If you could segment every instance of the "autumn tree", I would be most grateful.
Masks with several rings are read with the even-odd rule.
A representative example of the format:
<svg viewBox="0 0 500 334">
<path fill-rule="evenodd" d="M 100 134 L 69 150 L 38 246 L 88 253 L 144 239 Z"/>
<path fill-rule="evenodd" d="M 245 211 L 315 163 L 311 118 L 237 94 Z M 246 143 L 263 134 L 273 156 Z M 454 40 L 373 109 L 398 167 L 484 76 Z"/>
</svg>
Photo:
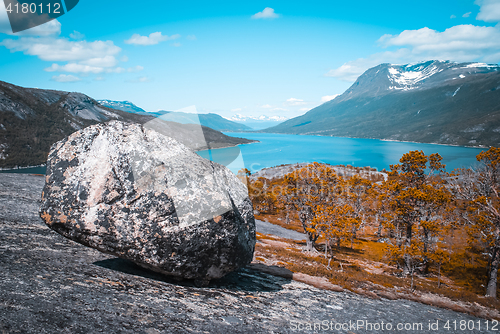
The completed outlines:
<svg viewBox="0 0 500 334">
<path fill-rule="evenodd" d="M 277 203 L 277 197 L 273 190 L 274 190 L 270 183 L 270 181 L 262 177 L 260 177 L 249 183 L 249 195 L 256 210 L 268 212 L 272 212 L 275 210 Z"/>
<path fill-rule="evenodd" d="M 449 194 L 444 184 L 443 179 L 435 174 L 444 174 L 444 166 L 441 162 L 442 158 L 438 153 L 426 156 L 423 151 L 411 151 L 402 156 L 398 165 L 391 165 L 388 182 L 392 195 L 391 206 L 396 218 L 393 226 L 399 236 L 396 246 L 400 249 L 399 253 L 392 250 L 391 254 L 398 254 L 402 256 L 404 273 L 414 273 L 417 261 L 425 269 L 428 263 L 428 253 L 440 232 L 440 228 L 443 222 L 440 218 L 440 211 L 444 209 L 446 204 L 449 200 Z"/>
<path fill-rule="evenodd" d="M 361 218 L 355 214 L 355 211 L 351 205 L 343 203 L 341 200 L 337 203 L 331 203 L 324 205 L 316 205 L 314 221 L 318 230 L 322 231 L 326 241 L 325 246 L 325 258 L 329 247 L 332 251 L 331 245 L 336 245 L 337 249 L 340 247 L 342 241 L 350 240 L 352 245 L 352 241 L 357 230 L 361 224 Z"/>
<path fill-rule="evenodd" d="M 363 226 L 363 218 L 366 212 L 368 211 L 370 191 L 372 187 L 372 182 L 369 180 L 364 178 L 357 174 L 356 174 L 344 181 L 344 190 L 341 194 L 341 199 L 352 208 L 352 218 L 349 222 L 350 229 L 349 238 L 351 245 L 351 249 L 353 246 L 353 241 L 356 236 L 357 231 Z"/>
<path fill-rule="evenodd" d="M 369 212 L 373 215 L 377 229 L 377 238 L 381 238 L 384 226 L 388 232 L 388 237 L 394 237 L 395 231 L 397 230 L 394 223 L 396 219 L 391 204 L 393 200 L 392 195 L 392 184 L 389 182 L 385 182 L 373 185 L 368 194 L 365 204 Z"/>
<path fill-rule="evenodd" d="M 334 195 L 338 190 L 339 178 L 336 174 L 333 168 L 317 163 L 313 163 L 288 174 L 284 177 L 282 194 L 281 199 L 288 207 L 295 209 L 306 235 L 307 251 L 315 251 L 315 244 L 321 232 L 317 225 L 319 220 L 315 219 L 317 211 L 317 207 L 332 202 Z"/>
<path fill-rule="evenodd" d="M 500 201 L 499 197 L 500 187 L 500 148 L 491 147 L 488 151 L 484 151 L 477 155 L 477 160 L 483 164 L 475 169 L 464 169 L 455 174 L 454 189 L 457 195 L 457 198 L 463 201 L 463 206 L 464 218 L 468 224 L 467 229 L 470 242 L 480 243 L 485 252 L 489 258 L 489 268 L 488 281 L 486 289 L 486 296 L 497 298 L 497 284 L 498 268 L 500 261 Z"/>
<path fill-rule="evenodd" d="M 437 248 L 435 251 L 430 254 L 430 258 L 434 263 L 436 266 L 438 270 L 438 288 L 440 287 L 441 283 L 441 271 L 442 265 L 450 260 L 450 253 L 446 250 L 443 248 Z"/>
</svg>

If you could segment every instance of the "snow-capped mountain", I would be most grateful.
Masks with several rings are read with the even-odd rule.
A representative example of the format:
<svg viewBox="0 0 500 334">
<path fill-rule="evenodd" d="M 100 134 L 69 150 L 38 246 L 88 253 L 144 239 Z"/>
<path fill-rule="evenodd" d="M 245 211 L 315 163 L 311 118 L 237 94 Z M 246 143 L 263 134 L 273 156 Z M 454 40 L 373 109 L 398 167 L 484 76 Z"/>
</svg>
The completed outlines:
<svg viewBox="0 0 500 334">
<path fill-rule="evenodd" d="M 243 124 L 250 127 L 255 130 L 260 130 L 275 126 L 287 120 L 287 117 L 279 116 L 269 116 L 265 115 L 255 116 L 249 116 L 240 114 L 236 114 L 226 119 Z"/>
<path fill-rule="evenodd" d="M 226 119 L 237 122 L 258 121 L 267 121 L 278 122 L 282 122 L 288 119 L 287 117 L 281 116 L 268 116 L 264 115 L 258 116 L 248 116 L 240 114 L 236 114 L 230 117 L 225 117 Z"/>
<path fill-rule="evenodd" d="M 118 110 L 135 113 L 145 113 L 147 112 L 143 109 L 128 101 L 122 101 L 102 100 L 98 100 L 99 104 L 100 104 L 106 107 Z"/>
<path fill-rule="evenodd" d="M 432 60 L 411 64 L 402 65 L 388 64 L 381 64 L 368 70 L 362 74 L 350 88 L 336 100 L 346 100 L 356 96 L 368 94 L 372 96 L 377 96 L 394 91 L 406 91 L 422 89 L 428 89 L 445 84 L 453 84 L 453 80 L 461 80 L 481 74 L 496 72 L 500 71 L 500 66 L 495 64 L 473 63 L 460 63 L 445 61 Z"/>
<path fill-rule="evenodd" d="M 371 138 L 463 145 L 500 145 L 500 66 L 496 64 L 470 63 L 461 63 L 433 60 L 412 64 L 400 65 L 382 64 L 367 70 L 357 79 L 355 83 L 340 96 L 311 110 L 304 115 L 291 119 L 264 131 L 269 132 Z"/>
<path fill-rule="evenodd" d="M 483 63 L 455 63 L 444 61 L 432 61 L 414 64 L 398 66 L 392 65 L 388 67 L 388 78 L 392 84 L 388 89 L 403 90 L 408 90 L 420 88 L 428 88 L 432 85 L 439 84 L 445 81 L 450 80 L 463 79 L 470 75 L 474 75 L 480 73 L 487 73 L 493 71 L 498 71 L 500 67 L 497 65 L 490 65 Z"/>
</svg>

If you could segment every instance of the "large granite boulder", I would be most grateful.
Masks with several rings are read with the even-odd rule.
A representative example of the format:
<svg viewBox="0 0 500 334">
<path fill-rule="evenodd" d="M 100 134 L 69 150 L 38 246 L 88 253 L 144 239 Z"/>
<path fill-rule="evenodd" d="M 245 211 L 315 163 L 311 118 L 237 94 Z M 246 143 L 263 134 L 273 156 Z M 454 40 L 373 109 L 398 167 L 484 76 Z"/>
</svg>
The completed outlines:
<svg viewBox="0 0 500 334">
<path fill-rule="evenodd" d="M 46 180 L 39 214 L 50 228 L 68 238 L 106 253 L 131 260 L 141 266 L 172 276 L 204 282 L 218 278 L 251 262 L 255 244 L 255 221 L 246 186 L 226 167 L 202 158 L 185 146 L 171 138 L 137 124 L 130 124 L 115 121 L 91 126 L 75 133 L 53 145 L 48 158 Z"/>
</svg>

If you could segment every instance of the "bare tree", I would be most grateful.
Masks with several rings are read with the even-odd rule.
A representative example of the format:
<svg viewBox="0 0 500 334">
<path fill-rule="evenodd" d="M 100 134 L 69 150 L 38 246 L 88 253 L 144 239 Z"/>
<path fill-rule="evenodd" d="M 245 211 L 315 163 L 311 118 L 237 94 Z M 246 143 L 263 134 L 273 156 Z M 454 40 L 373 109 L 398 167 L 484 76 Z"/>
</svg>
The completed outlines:
<svg viewBox="0 0 500 334">
<path fill-rule="evenodd" d="M 491 147 L 487 152 L 482 152 L 477 156 L 477 160 L 481 162 L 481 166 L 475 169 L 463 169 L 456 172 L 453 184 L 453 188 L 458 199 L 462 201 L 462 209 L 463 217 L 468 225 L 468 229 L 469 237 L 474 241 L 480 242 L 489 258 L 489 275 L 486 290 L 486 296 L 497 298 L 497 284 L 498 268 L 500 261 L 500 201 L 499 197 L 500 187 L 500 148 Z"/>
</svg>

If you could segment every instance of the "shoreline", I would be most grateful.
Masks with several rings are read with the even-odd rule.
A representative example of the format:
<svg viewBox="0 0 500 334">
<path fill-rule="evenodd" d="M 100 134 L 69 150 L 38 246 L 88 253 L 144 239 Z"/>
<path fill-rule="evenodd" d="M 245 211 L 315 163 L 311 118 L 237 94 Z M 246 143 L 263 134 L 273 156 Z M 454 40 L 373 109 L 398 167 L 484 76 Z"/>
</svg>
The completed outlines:
<svg viewBox="0 0 500 334">
<path fill-rule="evenodd" d="M 309 134 L 284 133 L 264 132 L 257 131 L 248 133 L 252 133 L 268 134 L 285 135 L 307 136 L 322 137 L 342 138 L 353 139 L 366 139 L 382 141 L 393 142 L 409 143 L 414 144 L 426 144 L 446 146 L 456 147 L 471 148 L 487 149 L 492 146 L 480 145 L 472 146 L 468 146 L 453 144 L 447 144 L 431 142 L 432 143 L 424 142 L 406 141 L 402 140 L 392 139 L 386 139 L 366 137 L 358 137 L 336 136 L 331 135 Z"/>
<path fill-rule="evenodd" d="M 14 168 L 6 168 L 0 167 L 0 172 L 3 171 L 10 171 L 26 169 L 33 168 L 39 168 L 46 167 L 46 164 L 39 164 L 41 165 L 27 166 L 17 166 Z"/>
<path fill-rule="evenodd" d="M 222 149 L 226 148 L 237 147 L 241 145 L 247 145 L 251 144 L 260 143 L 260 141 L 256 140 L 248 140 L 251 141 L 247 143 L 243 143 L 229 146 L 225 146 L 213 148 L 206 148 L 195 150 L 195 152 L 198 152 L 211 150 Z M 240 138 L 238 137 L 232 137 L 235 138 Z"/>
</svg>

